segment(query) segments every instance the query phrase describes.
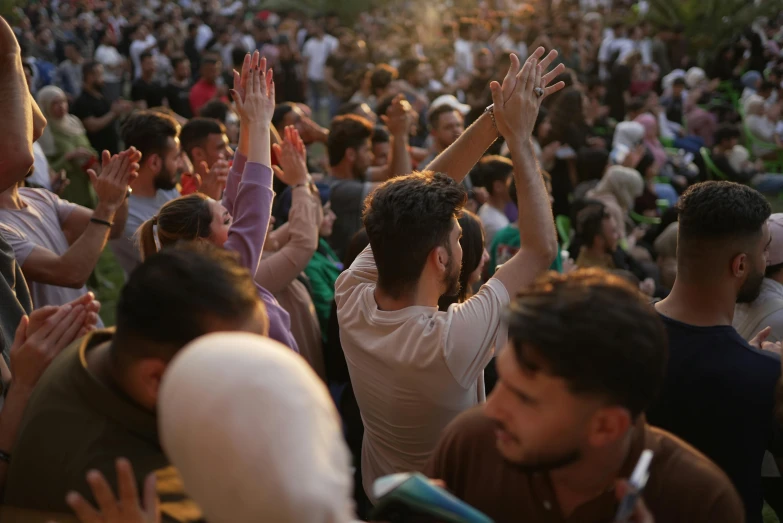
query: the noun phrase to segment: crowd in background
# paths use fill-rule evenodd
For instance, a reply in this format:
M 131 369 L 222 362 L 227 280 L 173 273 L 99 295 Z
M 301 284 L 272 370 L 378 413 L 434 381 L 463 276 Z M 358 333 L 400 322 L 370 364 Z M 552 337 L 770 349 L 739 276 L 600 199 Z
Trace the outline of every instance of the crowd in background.
M 20 7 L 0 27 L 0 111 L 8 123 L 0 148 L 0 335 L 4 398 L 0 419 L 0 519 L 11 521 L 145 522 L 167 520 L 310 522 L 368 520 L 380 501 L 373 483 L 389 473 L 421 472 L 495 521 L 611 521 L 643 449 L 654 451 L 649 480 L 631 522 L 754 522 L 783 520 L 783 483 L 777 463 L 783 456 L 783 420 L 775 417 L 783 325 L 783 213 L 783 71 L 781 16 L 756 21 L 718 49 L 696 53 L 682 25 L 654 26 L 637 6 L 560 2 L 550 18 L 541 6 L 481 2 L 468 6 L 403 3 L 366 9 L 353 21 L 336 15 L 265 9 L 252 2 L 42 1 Z

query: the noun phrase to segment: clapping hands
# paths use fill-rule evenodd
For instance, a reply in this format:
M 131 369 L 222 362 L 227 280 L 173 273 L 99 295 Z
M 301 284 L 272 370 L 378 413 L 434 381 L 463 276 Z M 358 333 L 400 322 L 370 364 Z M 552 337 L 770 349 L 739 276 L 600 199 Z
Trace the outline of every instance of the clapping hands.
M 296 130 L 293 126 L 289 126 L 284 129 L 282 145 L 277 144 L 271 145 L 279 159 L 280 164 L 280 168 L 275 166 L 274 169 L 276 176 L 287 185 L 293 187 L 309 183 L 309 177 L 306 160 L 306 151 L 304 143 Z
M 499 133 L 507 139 L 519 139 L 526 140 L 530 138 L 542 100 L 565 87 L 564 81 L 549 85 L 564 69 L 564 65 L 560 64 L 547 74 L 542 73 L 559 54 L 554 49 L 541 61 L 545 48 L 539 47 L 529 56 L 521 70 L 519 59 L 512 53 L 511 64 L 502 85 L 495 81 L 490 83 L 494 107 L 495 122 Z M 544 92 L 540 96 L 536 94 L 535 88 L 541 88 Z
M 275 88 L 273 78 L 273 70 L 266 70 L 266 58 L 258 59 L 259 54 L 257 50 L 252 57 L 246 56 L 241 76 L 238 78 L 235 70 L 235 88 L 230 91 L 237 108 L 242 124 L 269 126 L 271 122 L 275 106 Z
M 142 155 L 134 146 L 112 157 L 108 151 L 103 151 L 102 158 L 102 167 L 100 176 L 91 168 L 87 172 L 96 191 L 100 203 L 109 207 L 114 212 L 125 200 L 129 186 L 138 176 L 139 163 Z

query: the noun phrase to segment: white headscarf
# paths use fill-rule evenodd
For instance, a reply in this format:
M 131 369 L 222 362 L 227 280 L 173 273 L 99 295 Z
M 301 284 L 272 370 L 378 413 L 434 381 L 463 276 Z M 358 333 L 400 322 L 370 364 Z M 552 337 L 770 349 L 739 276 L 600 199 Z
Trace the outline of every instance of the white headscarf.
M 691 67 L 685 75 L 685 80 L 686 84 L 689 89 L 694 89 L 700 86 L 707 78 L 705 71 L 703 69 L 696 67 Z
M 621 166 L 612 166 L 607 171 L 594 190 L 593 194 L 598 195 L 607 194 L 615 197 L 623 211 L 627 211 L 633 208 L 634 203 L 637 198 L 642 195 L 644 188 L 644 179 L 638 171 Z
M 164 374 L 159 397 L 159 428 L 164 449 L 183 479 L 186 491 L 201 508 L 206 519 L 212 523 L 347 523 L 354 520 L 350 460 L 335 407 L 325 386 L 302 358 L 277 342 L 264 337 L 238 333 L 219 333 L 200 338 L 181 351 Z
M 43 88 L 37 93 L 37 100 L 40 110 L 47 121 L 47 125 L 39 141 L 44 153 L 49 156 L 56 154 L 54 136 L 54 134 L 61 134 L 75 136 L 87 133 L 80 119 L 74 115 L 68 114 L 59 119 L 54 118 L 51 111 L 52 104 L 57 97 L 67 98 L 65 94 L 59 87 L 49 85 Z

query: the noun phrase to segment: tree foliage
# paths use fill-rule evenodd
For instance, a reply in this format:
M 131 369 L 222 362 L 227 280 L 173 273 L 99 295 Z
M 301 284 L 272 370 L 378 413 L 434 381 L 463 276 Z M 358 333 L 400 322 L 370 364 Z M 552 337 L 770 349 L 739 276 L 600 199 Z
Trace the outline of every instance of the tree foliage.
M 699 51 L 715 50 L 748 28 L 758 18 L 764 16 L 776 16 L 783 8 L 783 0 L 649 0 L 649 10 L 645 18 L 658 27 L 680 24 L 685 28 L 685 34 L 693 48 Z

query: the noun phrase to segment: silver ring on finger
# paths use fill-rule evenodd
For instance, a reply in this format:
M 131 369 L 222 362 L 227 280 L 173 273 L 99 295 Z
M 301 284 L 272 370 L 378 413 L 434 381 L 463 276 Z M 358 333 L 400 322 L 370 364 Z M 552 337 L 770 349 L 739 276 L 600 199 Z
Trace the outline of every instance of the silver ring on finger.
M 540 87 L 535 87 L 533 90 L 533 92 L 537 95 L 535 96 L 542 97 L 544 94 L 544 89 Z

